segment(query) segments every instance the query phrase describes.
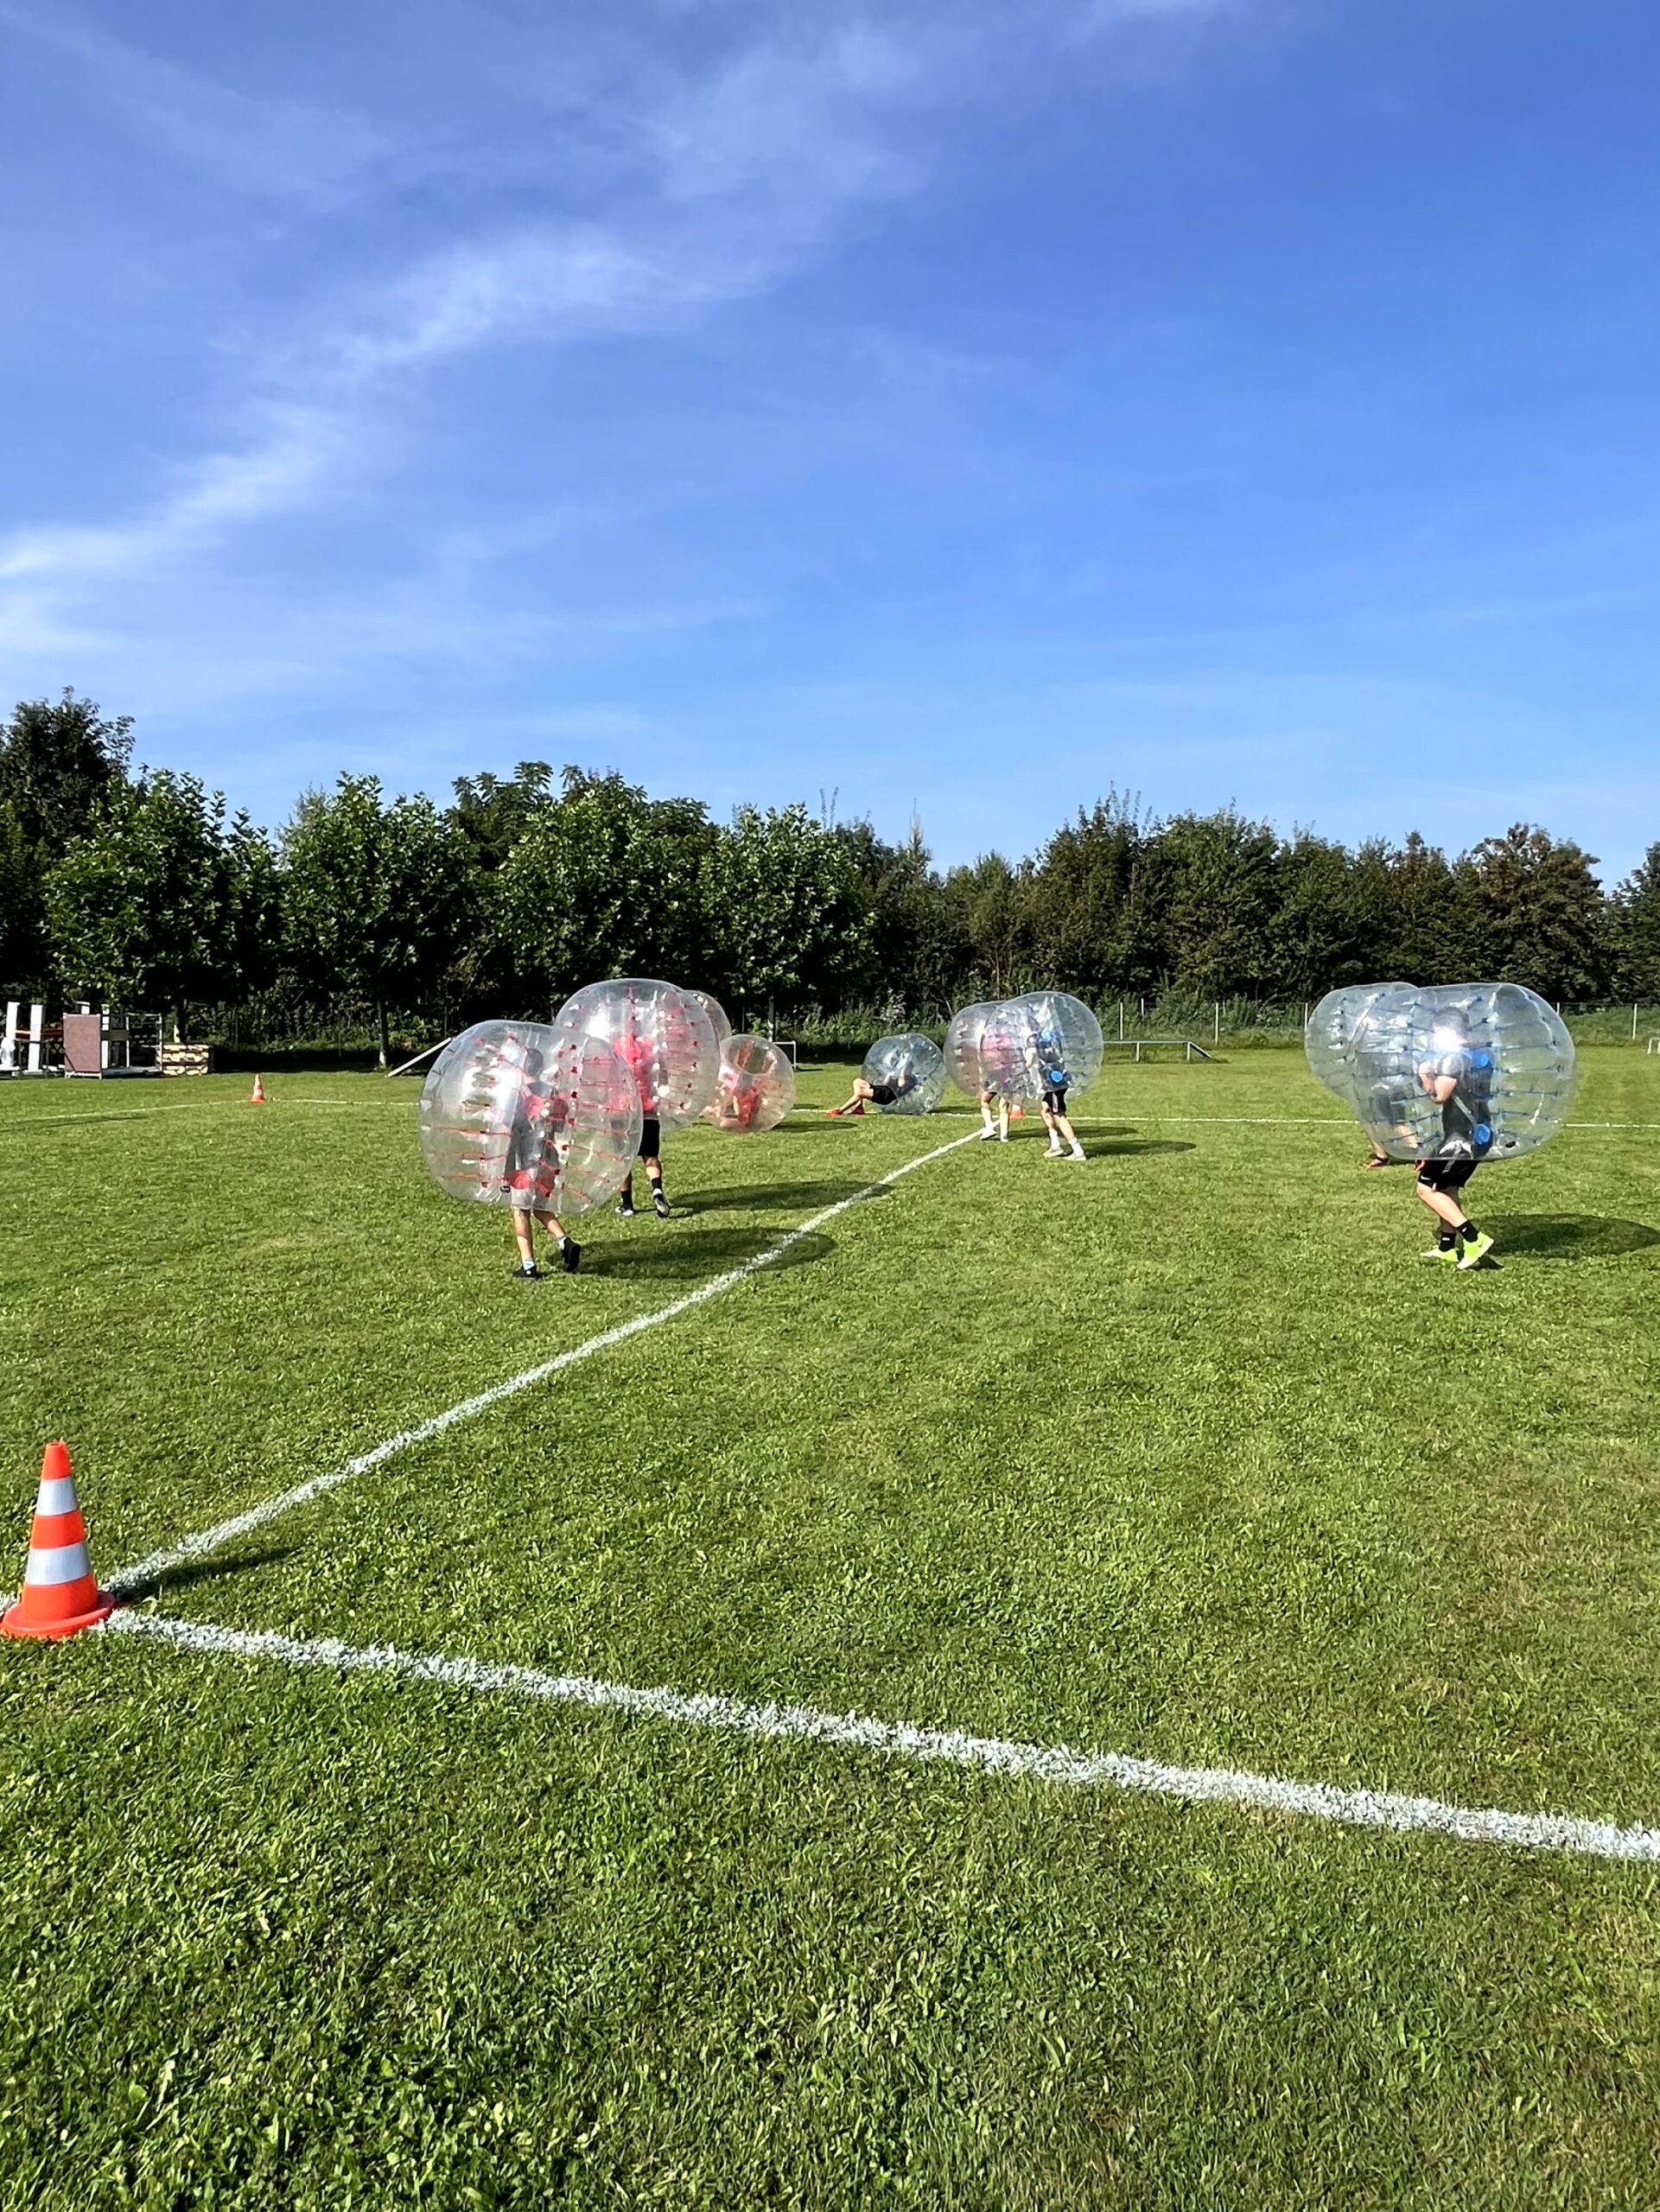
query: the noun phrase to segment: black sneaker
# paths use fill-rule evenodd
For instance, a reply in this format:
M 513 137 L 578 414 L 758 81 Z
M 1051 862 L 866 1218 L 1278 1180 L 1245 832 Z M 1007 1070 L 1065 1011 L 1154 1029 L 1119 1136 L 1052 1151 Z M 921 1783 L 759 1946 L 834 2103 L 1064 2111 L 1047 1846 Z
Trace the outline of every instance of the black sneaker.
M 541 1271 L 533 1262 L 523 1264 L 512 1270 L 512 1279 L 521 1281 L 538 1281 L 542 1279 Z
M 580 1265 L 582 1249 L 574 1240 L 567 1236 L 559 1249 L 562 1268 L 566 1274 L 572 1274 L 577 1272 Z
M 653 1201 L 654 1211 L 658 1218 L 666 1220 L 670 1216 L 670 1208 L 668 1201 L 660 1190 L 654 1193 Z

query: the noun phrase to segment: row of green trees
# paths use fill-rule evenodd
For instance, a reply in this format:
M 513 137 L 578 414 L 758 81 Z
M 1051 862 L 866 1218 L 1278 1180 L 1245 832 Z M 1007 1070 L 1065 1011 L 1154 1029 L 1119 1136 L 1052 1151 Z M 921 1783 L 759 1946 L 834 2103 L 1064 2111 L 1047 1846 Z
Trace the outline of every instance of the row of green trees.
M 318 1007 L 348 1001 L 376 1009 L 384 1047 L 392 1016 L 438 1007 L 455 1020 L 487 1009 L 542 1010 L 601 973 L 659 973 L 701 982 L 740 1008 L 832 1008 L 875 995 L 922 1014 L 1046 979 L 1098 1001 L 1123 995 L 1306 1001 L 1334 985 L 1390 975 L 1426 982 L 1503 975 L 1562 1001 L 1613 995 L 1660 1001 L 1660 846 L 1610 895 L 1580 847 L 1522 825 L 1451 859 L 1418 837 L 1350 848 L 1300 831 L 1288 839 L 1231 810 L 1159 819 L 1110 795 L 1021 861 L 994 855 L 941 874 L 916 830 L 900 844 L 804 807 L 741 809 L 722 825 L 693 798 L 653 799 L 618 776 L 526 762 L 510 778 L 462 778 L 447 809 L 422 796 L 387 798 L 374 778 L 341 775 L 332 791 L 308 793 L 273 839 L 189 775 L 131 769 L 131 725 L 68 693 L 18 706 L 0 739 L 0 985 L 9 995 L 46 988 L 169 1009 L 182 1029 L 191 1005 L 244 1003 L 279 988 Z

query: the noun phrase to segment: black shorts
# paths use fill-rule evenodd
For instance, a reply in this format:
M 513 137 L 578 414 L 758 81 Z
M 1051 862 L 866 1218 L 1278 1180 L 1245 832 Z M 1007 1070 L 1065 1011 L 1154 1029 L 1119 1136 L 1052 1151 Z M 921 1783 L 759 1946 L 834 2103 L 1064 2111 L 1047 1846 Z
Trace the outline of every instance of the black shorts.
M 1058 1116 L 1065 1116 L 1066 1109 L 1066 1085 L 1046 1085 L 1042 1094 L 1042 1102 L 1046 1109 Z
M 659 1155 L 661 1137 L 659 1119 L 656 1116 L 647 1116 L 643 1119 L 641 1134 L 637 1155 L 640 1159 L 655 1159 Z
M 873 1103 L 885 1108 L 893 1105 L 897 1100 L 899 1095 L 896 1086 L 887 1084 L 880 1084 L 872 1086 L 870 1095 Z
M 1466 1185 L 1480 1163 L 1473 1158 L 1426 1159 L 1419 1163 L 1417 1180 L 1421 1186 L 1449 1194 L 1460 1191 Z

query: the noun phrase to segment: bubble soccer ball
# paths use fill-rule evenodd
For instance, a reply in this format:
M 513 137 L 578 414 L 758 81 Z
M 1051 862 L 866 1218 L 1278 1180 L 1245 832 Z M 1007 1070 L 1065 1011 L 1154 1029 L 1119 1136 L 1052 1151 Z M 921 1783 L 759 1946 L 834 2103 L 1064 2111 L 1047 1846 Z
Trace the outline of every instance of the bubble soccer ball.
M 684 1128 L 697 1119 L 714 1098 L 719 1070 L 719 1047 L 709 1016 L 692 995 L 665 982 L 633 978 L 610 980 L 588 985 L 568 1000 L 557 1018 L 557 1025 L 569 1021 L 614 1045 L 636 1077 L 644 1114 L 667 1128 Z
M 1017 1000 L 994 1003 L 986 1014 L 978 1045 L 979 1088 L 982 1093 L 994 1096 L 1011 1103 L 1039 1097 L 1044 1086 L 1039 1073 L 1039 1058 L 1034 1024 Z
M 730 1020 L 722 1006 L 713 995 L 700 989 L 681 987 L 684 996 L 700 1006 L 709 1018 L 718 1046 L 723 1046 L 734 1033 Z
M 1523 987 L 1506 982 L 1390 988 L 1383 989 L 1355 1021 L 1345 1054 L 1355 1109 L 1368 1136 L 1392 1158 L 1510 1159 L 1534 1150 L 1561 1129 L 1571 1106 L 1576 1078 L 1575 1049 L 1565 1026 L 1547 1001 Z M 1434 1098 L 1431 1086 L 1450 1079 L 1454 1088 L 1445 1103 Z
M 576 1025 L 489 1022 L 471 1028 L 446 1046 L 427 1076 L 419 1106 L 419 1139 L 425 1166 L 443 1190 L 460 1200 L 575 1215 L 605 1205 L 621 1187 L 639 1149 L 642 1117 L 638 1086 L 622 1058 L 607 1040 L 589 1036 Z
M 930 1039 L 915 1033 L 878 1039 L 867 1053 L 861 1070 L 863 1078 L 874 1087 L 894 1091 L 892 1101 L 878 1102 L 884 1115 L 924 1115 L 936 1109 L 945 1089 L 946 1073 L 944 1055 Z
M 959 1090 L 976 1099 L 986 1087 L 982 1059 L 982 1046 L 988 1022 L 997 1009 L 997 1002 L 974 1002 L 956 1012 L 947 1029 L 944 1055 L 949 1080 Z
M 760 1036 L 739 1034 L 729 1037 L 722 1046 L 716 1095 L 702 1117 L 719 1130 L 737 1134 L 761 1133 L 775 1128 L 789 1112 L 795 1100 L 795 1073 L 786 1055 L 777 1046 Z
M 1036 1095 L 1047 1089 L 1063 1089 L 1075 1094 L 1088 1090 L 1100 1075 L 1104 1044 L 1099 1023 L 1090 1008 L 1077 998 L 1065 993 L 1046 991 L 1028 994 L 1008 1002 L 991 1027 L 999 1039 L 1018 1044 L 1027 1095 Z
M 1345 1051 L 1357 1023 L 1382 993 L 1409 989 L 1403 982 L 1362 984 L 1329 992 L 1315 1006 L 1305 1023 L 1305 1051 L 1310 1070 L 1323 1086 L 1352 1103 Z

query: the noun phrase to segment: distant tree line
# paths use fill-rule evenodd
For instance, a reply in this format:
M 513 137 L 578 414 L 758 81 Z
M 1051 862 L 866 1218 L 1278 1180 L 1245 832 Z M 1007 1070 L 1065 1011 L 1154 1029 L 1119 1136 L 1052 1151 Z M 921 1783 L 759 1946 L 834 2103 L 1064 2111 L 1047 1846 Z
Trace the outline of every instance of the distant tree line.
M 918 828 L 901 843 L 803 806 L 741 809 L 722 824 L 696 798 L 653 799 L 618 775 L 525 762 L 510 777 L 462 777 L 444 809 L 423 796 L 388 798 L 374 777 L 341 775 L 331 791 L 308 792 L 273 837 L 188 774 L 131 767 L 131 724 L 70 693 L 18 705 L 0 735 L 0 995 L 50 991 L 167 1012 L 182 1031 L 192 1009 L 288 997 L 320 1008 L 346 1001 L 373 1010 L 384 1050 L 392 1020 L 438 1009 L 456 1022 L 490 1011 L 542 1012 L 603 973 L 656 973 L 701 983 L 754 1017 L 772 1003 L 783 1016 L 878 999 L 918 1019 L 1046 980 L 1102 1004 L 1116 997 L 1304 1002 L 1341 983 L 1390 976 L 1425 982 L 1502 976 L 1560 1000 L 1660 1001 L 1660 842 L 1627 880 L 1606 893 L 1579 846 L 1520 824 L 1451 859 L 1417 836 L 1349 847 L 1299 830 L 1288 837 L 1232 810 L 1156 817 L 1112 793 L 1057 831 L 1034 856 L 936 869 Z

